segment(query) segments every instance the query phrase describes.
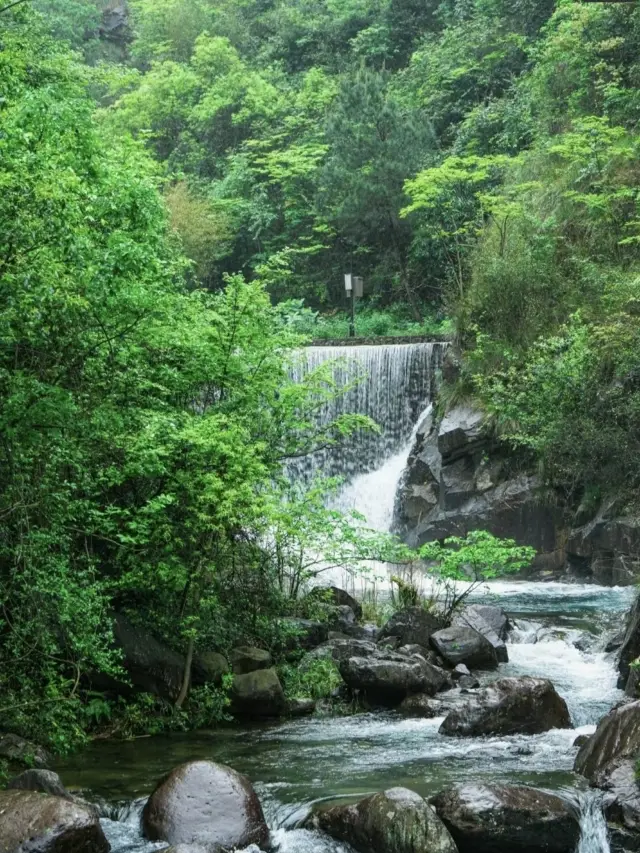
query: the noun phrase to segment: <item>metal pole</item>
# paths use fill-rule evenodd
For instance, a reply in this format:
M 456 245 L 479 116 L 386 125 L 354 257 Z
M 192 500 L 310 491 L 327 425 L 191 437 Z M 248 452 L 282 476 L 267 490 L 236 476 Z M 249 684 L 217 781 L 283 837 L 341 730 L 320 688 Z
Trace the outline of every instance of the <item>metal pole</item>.
M 356 300 L 355 289 L 352 289 L 351 294 L 351 314 L 350 321 L 349 334 L 350 338 L 355 338 L 355 306 Z

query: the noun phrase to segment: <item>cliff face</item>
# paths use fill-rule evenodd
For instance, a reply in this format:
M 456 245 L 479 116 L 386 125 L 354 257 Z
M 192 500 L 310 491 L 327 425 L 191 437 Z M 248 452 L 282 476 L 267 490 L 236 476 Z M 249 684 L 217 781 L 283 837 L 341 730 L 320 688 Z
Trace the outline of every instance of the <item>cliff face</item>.
M 481 529 L 535 548 L 538 554 L 534 570 L 557 574 L 571 574 L 582 579 L 612 584 L 631 584 L 640 577 L 640 519 L 617 517 L 611 508 L 602 510 L 579 528 L 575 527 L 575 512 L 545 487 L 534 473 L 519 466 L 512 451 L 493 437 L 481 412 L 468 406 L 453 408 L 440 422 L 428 416 L 420 427 L 396 504 L 395 528 L 409 545 L 415 546 L 452 536 L 463 536 L 473 530 Z

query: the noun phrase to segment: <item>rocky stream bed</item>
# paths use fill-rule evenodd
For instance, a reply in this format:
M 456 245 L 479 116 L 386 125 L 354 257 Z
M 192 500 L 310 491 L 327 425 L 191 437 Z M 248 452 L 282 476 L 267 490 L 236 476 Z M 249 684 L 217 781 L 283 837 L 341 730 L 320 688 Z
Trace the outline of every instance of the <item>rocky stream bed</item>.
M 446 710 L 431 718 L 406 716 L 398 710 L 381 710 L 341 717 L 317 716 L 183 735 L 140 739 L 126 743 L 102 742 L 55 766 L 68 788 L 99 806 L 102 826 L 113 853 L 147 853 L 168 848 L 167 842 L 144 839 L 141 827 L 141 811 L 160 778 L 181 763 L 207 760 L 227 765 L 249 778 L 255 787 L 271 836 L 258 837 L 259 845 L 288 853 L 329 853 L 348 850 L 348 840 L 364 853 L 394 853 L 409 849 L 437 853 L 457 849 L 430 828 L 429 842 L 415 838 L 415 807 L 425 808 L 423 797 L 433 803 L 456 839 L 458 851 L 556 850 L 596 853 L 637 849 L 639 838 L 621 804 L 608 811 L 610 839 L 602 807 L 604 791 L 589 786 L 589 780 L 607 788 L 607 780 L 594 779 L 596 760 L 582 746 L 583 775 L 573 772 L 579 749 L 575 739 L 593 734 L 599 721 L 625 697 L 618 685 L 618 650 L 611 649 L 611 639 L 622 628 L 633 601 L 634 589 L 587 585 L 514 581 L 487 586 L 475 598 L 501 604 L 513 623 L 507 642 L 509 661 L 488 672 L 475 672 L 483 688 L 503 678 L 529 676 L 550 680 L 566 704 L 573 725 L 533 734 L 499 734 L 480 736 L 451 736 L 441 731 Z M 489 813 L 492 827 L 531 809 L 531 787 L 538 789 L 535 816 L 529 814 L 526 833 L 511 837 L 503 826 L 501 841 L 484 833 L 482 822 Z M 405 827 L 406 814 L 412 814 L 411 841 L 388 841 L 375 832 L 376 814 L 398 814 L 386 824 Z M 341 808 L 386 790 L 386 796 L 347 811 Z M 615 751 L 620 745 L 620 724 L 615 718 L 616 733 L 603 747 Z M 455 825 L 461 813 L 474 831 Z M 425 833 L 424 816 L 417 821 Z

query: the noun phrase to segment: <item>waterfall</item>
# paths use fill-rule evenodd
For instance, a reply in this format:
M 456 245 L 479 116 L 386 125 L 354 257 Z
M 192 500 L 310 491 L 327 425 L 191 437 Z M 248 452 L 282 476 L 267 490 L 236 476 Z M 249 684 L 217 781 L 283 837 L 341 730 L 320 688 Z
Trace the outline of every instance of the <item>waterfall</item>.
M 579 801 L 579 816 L 581 832 L 580 841 L 576 853 L 610 853 L 610 847 L 606 822 L 603 812 L 601 795 L 592 791 L 581 794 Z
M 348 481 L 357 475 L 373 471 L 402 450 L 409 440 L 420 414 L 432 399 L 447 343 L 417 343 L 374 346 L 332 346 L 307 348 L 293 370 L 293 378 L 300 382 L 310 372 L 330 361 L 335 362 L 334 376 L 338 386 L 353 385 L 345 394 L 327 402 L 318 414 L 321 423 L 328 423 L 346 412 L 367 415 L 379 425 L 381 432 L 359 431 L 338 447 L 323 450 L 291 464 L 289 471 L 293 478 L 308 481 L 319 474 L 326 476 L 342 476 Z

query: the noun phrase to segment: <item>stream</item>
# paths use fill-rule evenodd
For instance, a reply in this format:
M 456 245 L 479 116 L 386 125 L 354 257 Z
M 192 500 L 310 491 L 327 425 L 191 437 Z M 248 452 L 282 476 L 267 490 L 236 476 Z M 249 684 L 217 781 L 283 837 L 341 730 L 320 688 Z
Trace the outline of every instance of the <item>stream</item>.
M 615 655 L 604 651 L 607 639 L 619 629 L 636 591 L 632 588 L 607 588 L 591 585 L 515 581 L 489 584 L 473 596 L 487 602 L 498 602 L 517 623 L 509 644 L 510 662 L 480 679 L 484 683 L 496 677 L 525 674 L 550 678 L 569 706 L 575 728 L 531 736 L 450 738 L 437 733 L 443 719 L 407 719 L 394 712 L 360 714 L 346 717 L 311 717 L 288 722 L 142 739 L 125 743 L 99 742 L 55 767 L 69 787 L 82 790 L 88 798 L 102 802 L 111 819 L 102 820 L 114 853 L 147 853 L 167 846 L 143 841 L 139 831 L 139 815 L 144 801 L 162 775 L 182 761 L 205 758 L 225 763 L 246 774 L 255 784 L 277 847 L 284 853 L 327 853 L 341 846 L 312 832 L 293 829 L 314 803 L 360 796 L 394 786 L 406 786 L 427 797 L 456 782 L 497 781 L 528 784 L 560 792 L 574 801 L 581 812 L 584 833 L 579 853 L 607 853 L 606 831 L 598 805 L 571 768 L 578 749 L 572 745 L 578 735 L 593 733 L 597 722 L 623 694 L 616 687 Z
M 226 764 L 247 775 L 255 785 L 272 833 L 272 843 L 282 853 L 346 853 L 346 847 L 319 834 L 295 828 L 315 803 L 359 798 L 394 786 L 404 786 L 428 797 L 457 782 L 492 781 L 526 784 L 558 792 L 573 803 L 580 817 L 582 836 L 577 853 L 608 853 L 607 831 L 597 795 L 571 770 L 578 750 L 573 744 L 578 735 L 593 733 L 598 721 L 624 695 L 617 688 L 616 654 L 604 652 L 609 638 L 622 629 L 636 592 L 633 587 L 611 588 L 593 585 L 512 580 L 489 583 L 475 591 L 471 599 L 501 605 L 515 625 L 509 636 L 509 663 L 500 665 L 498 672 L 478 674 L 482 685 L 499 677 L 527 675 L 549 678 L 568 705 L 574 728 L 530 736 L 455 738 L 438 734 L 442 719 L 408 719 L 395 712 L 368 713 L 342 717 L 316 716 L 289 721 L 119 742 L 96 742 L 84 752 L 59 763 L 56 768 L 69 788 L 102 805 L 104 829 L 115 853 L 151 853 L 168 845 L 144 841 L 140 832 L 140 814 L 146 798 L 166 771 L 187 760 L 209 759 Z M 365 412 L 383 427 L 380 439 L 361 439 L 358 447 L 309 458 L 290 474 L 307 480 L 319 472 L 346 473 L 348 480 L 336 504 L 342 510 L 358 509 L 377 530 L 391 530 L 395 496 L 421 420 L 429 412 L 445 345 L 418 344 L 372 347 L 307 349 L 308 370 L 332 358 L 343 358 L 344 382 L 364 373 L 370 378 L 324 414 L 332 420 L 343 411 Z M 386 567 L 378 563 L 358 590 L 352 579 L 337 576 L 323 581 L 347 587 L 357 595 L 375 589 L 377 594 L 389 588 Z

